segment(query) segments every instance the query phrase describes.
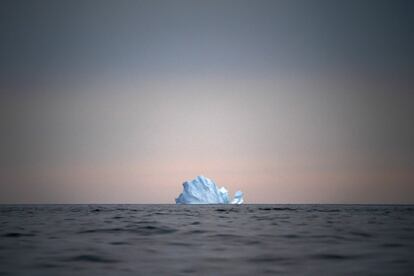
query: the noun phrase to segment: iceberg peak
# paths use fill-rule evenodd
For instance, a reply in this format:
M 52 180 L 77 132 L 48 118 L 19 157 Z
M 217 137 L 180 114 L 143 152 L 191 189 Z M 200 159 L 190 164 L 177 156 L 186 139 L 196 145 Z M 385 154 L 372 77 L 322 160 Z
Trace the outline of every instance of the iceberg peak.
M 243 194 L 241 191 L 237 191 L 233 199 L 234 200 L 230 200 L 229 193 L 225 187 L 218 188 L 214 181 L 201 175 L 190 181 L 185 181 L 183 184 L 183 192 L 175 200 L 177 204 L 237 204 L 243 204 Z

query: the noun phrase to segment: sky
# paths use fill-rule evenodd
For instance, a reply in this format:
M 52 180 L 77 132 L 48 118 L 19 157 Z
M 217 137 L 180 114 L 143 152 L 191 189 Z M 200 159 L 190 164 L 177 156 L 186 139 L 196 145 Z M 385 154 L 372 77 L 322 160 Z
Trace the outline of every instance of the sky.
M 182 190 L 182 182 L 203 175 L 228 188 L 232 195 L 237 189 L 245 192 L 245 203 L 414 203 L 414 6 L 412 1 L 341 1 L 315 0 L 297 1 L 229 0 L 115 1 L 95 0 L 77 1 L 1 1 L 0 9 L 0 203 L 172 203 Z

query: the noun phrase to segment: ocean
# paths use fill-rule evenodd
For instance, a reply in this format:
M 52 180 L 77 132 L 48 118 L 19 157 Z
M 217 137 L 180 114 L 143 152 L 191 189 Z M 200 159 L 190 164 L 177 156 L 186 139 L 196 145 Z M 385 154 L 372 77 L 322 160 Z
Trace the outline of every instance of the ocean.
M 414 206 L 410 205 L 205 205 L 132 205 L 0 205 L 0 275 L 271 275 L 284 274 L 307 275 L 414 275 Z

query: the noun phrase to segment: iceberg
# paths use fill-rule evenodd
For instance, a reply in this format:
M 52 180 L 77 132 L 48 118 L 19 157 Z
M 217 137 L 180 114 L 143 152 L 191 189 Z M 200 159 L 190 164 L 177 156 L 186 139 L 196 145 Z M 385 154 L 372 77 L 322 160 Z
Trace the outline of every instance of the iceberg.
M 175 200 L 177 204 L 242 204 L 244 200 L 243 199 L 243 194 L 241 191 L 237 191 L 234 196 L 233 200 L 230 200 L 229 193 L 225 187 L 218 188 L 216 184 L 211 180 L 203 176 L 197 176 L 196 178 L 190 181 L 185 181 L 183 184 L 183 192 Z
M 234 204 L 242 204 L 244 201 L 243 197 L 243 193 L 241 191 L 237 191 L 235 194 L 234 198 L 231 203 Z

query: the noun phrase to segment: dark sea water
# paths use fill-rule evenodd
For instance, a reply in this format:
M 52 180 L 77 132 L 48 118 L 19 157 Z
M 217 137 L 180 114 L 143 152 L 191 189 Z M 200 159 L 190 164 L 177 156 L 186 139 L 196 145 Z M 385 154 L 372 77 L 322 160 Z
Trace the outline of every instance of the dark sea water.
M 196 205 L 179 206 L 171 205 L 0 205 L 0 275 L 222 275 L 261 275 L 292 274 L 333 275 L 414 275 L 414 206 L 334 205 Z

